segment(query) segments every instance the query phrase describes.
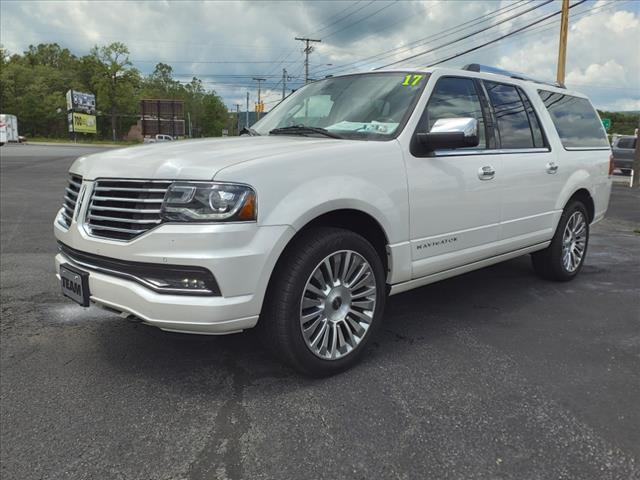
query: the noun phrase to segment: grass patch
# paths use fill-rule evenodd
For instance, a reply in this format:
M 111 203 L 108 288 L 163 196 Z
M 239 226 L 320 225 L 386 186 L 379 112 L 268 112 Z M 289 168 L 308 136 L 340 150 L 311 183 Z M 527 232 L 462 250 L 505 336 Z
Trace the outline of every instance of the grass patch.
M 94 139 L 90 139 L 82 138 L 77 141 L 78 144 L 112 145 L 135 145 L 141 143 L 143 143 L 139 141 L 126 141 L 122 140 L 114 141 L 110 140 Z M 72 140 L 60 138 L 34 137 L 28 137 L 26 143 L 37 142 L 49 143 L 72 144 L 77 143 Z

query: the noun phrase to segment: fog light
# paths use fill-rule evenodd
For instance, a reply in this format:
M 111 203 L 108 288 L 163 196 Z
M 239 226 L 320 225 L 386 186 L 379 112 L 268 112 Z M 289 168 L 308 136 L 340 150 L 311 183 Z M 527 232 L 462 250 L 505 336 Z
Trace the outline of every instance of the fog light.
M 188 289 L 205 289 L 206 285 L 204 281 L 200 279 L 192 278 L 184 278 L 181 282 L 183 288 Z
M 193 275 L 188 277 L 179 276 L 168 270 L 161 278 L 155 277 L 152 278 L 148 276 L 143 277 L 146 281 L 152 284 L 159 289 L 168 290 L 176 290 L 196 292 L 208 292 L 217 290 L 217 288 L 210 275 L 202 274 L 198 272 L 189 272 Z

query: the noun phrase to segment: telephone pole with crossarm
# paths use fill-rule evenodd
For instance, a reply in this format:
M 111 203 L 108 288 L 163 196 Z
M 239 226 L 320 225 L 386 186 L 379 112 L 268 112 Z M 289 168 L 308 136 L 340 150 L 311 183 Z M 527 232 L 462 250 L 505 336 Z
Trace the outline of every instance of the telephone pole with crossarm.
M 295 40 L 301 41 L 305 42 L 305 47 L 304 51 L 305 55 L 305 63 L 304 61 L 305 69 L 305 84 L 307 84 L 309 80 L 309 54 L 314 50 L 313 46 L 309 44 L 312 42 L 320 43 L 322 41 L 319 39 L 313 39 L 307 38 L 295 37 Z

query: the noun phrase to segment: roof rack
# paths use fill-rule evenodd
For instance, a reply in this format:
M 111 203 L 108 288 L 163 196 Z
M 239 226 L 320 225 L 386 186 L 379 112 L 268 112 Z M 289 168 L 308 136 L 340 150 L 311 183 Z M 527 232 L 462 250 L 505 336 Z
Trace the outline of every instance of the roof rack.
M 502 75 L 517 79 L 535 82 L 535 83 L 544 84 L 552 86 L 559 88 L 565 88 L 565 86 L 557 82 L 552 82 L 544 81 L 527 76 L 516 72 L 512 72 L 502 69 L 490 66 L 483 65 L 475 63 L 471 63 L 473 64 L 468 64 L 463 67 L 463 70 L 484 73 L 490 73 Z

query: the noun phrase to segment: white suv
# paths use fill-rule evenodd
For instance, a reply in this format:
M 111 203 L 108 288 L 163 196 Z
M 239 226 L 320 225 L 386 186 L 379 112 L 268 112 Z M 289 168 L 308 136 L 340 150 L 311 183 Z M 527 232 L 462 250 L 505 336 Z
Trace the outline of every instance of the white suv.
M 110 151 L 78 159 L 71 168 L 63 206 L 54 223 L 60 251 L 55 261 L 64 294 L 86 307 L 92 302 L 169 331 L 208 334 L 232 333 L 258 326 L 267 346 L 294 367 L 313 375 L 333 374 L 356 362 L 382 321 L 386 295 L 392 295 L 525 254 L 532 254 L 534 270 L 546 278 L 563 281 L 576 277 L 587 253 L 590 225 L 602 219 L 607 209 L 611 187 L 610 147 L 596 111 L 585 96 L 546 84 L 473 65 L 461 70 L 448 69 L 385 71 L 341 76 L 310 83 L 285 99 L 250 130 L 251 136 L 171 142 Z

